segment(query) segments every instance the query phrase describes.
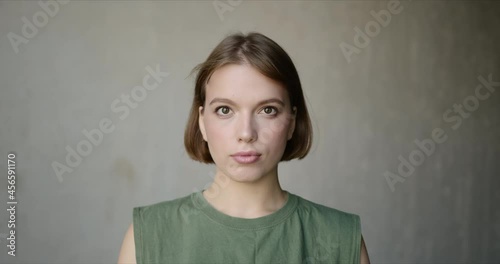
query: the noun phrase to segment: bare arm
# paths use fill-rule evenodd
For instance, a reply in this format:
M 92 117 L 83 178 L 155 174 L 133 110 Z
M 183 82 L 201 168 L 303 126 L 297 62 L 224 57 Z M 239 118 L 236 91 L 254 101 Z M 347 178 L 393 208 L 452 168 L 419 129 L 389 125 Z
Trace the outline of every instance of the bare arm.
M 121 248 L 118 260 L 118 264 L 136 264 L 135 244 L 134 239 L 134 233 L 133 224 L 131 224 L 126 232 Z
M 370 262 L 367 250 L 364 241 L 363 237 L 361 237 L 361 254 L 360 263 L 363 264 L 370 264 Z

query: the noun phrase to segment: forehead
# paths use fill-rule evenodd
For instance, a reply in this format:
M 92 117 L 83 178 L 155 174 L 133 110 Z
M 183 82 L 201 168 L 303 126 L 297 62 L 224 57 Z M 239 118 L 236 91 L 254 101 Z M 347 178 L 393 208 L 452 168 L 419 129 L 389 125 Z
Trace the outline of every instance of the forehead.
M 286 103 L 288 102 L 288 95 L 286 90 L 282 84 L 262 74 L 256 69 L 248 65 L 243 65 L 229 64 L 217 69 L 210 78 L 206 86 L 206 99 L 209 100 L 212 98 L 217 97 L 231 98 L 235 100 L 256 100 L 274 98 L 280 99 Z

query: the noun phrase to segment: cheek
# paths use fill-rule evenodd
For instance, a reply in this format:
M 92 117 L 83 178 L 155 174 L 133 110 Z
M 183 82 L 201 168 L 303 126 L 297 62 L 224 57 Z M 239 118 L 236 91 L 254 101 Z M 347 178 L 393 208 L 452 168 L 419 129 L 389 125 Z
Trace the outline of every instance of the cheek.
M 206 120 L 208 121 L 205 124 L 205 129 L 209 144 L 212 143 L 214 147 L 220 146 L 221 145 L 229 139 L 229 133 L 231 132 L 231 128 L 226 124 L 222 122 L 214 122 L 210 120 Z
M 220 162 L 219 158 L 222 154 L 224 151 L 224 140 L 225 136 L 221 133 L 224 131 L 220 129 L 212 124 L 207 123 L 205 126 L 207 138 L 209 151 L 214 161 Z
M 271 144 L 277 144 L 288 141 L 287 140 L 287 138 L 289 123 L 286 119 L 277 119 L 279 120 L 274 120 L 271 122 L 265 124 L 261 130 L 260 133 L 259 138 L 260 136 L 262 142 L 264 143 Z

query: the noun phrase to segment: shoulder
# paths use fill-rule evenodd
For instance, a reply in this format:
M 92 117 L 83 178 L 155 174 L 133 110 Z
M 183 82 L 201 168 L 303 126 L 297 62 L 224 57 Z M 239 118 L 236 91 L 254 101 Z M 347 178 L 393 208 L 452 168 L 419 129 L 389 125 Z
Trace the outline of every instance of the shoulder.
M 160 246 L 158 242 L 167 237 L 183 223 L 187 222 L 191 212 L 194 211 L 192 204 L 191 194 L 179 198 L 155 203 L 149 205 L 134 207 L 133 210 L 133 219 L 132 226 L 130 231 L 133 235 L 135 243 L 135 248 L 137 259 L 142 261 L 146 258 L 145 254 L 149 254 L 147 250 Z
M 340 225 L 340 227 L 349 227 L 354 229 L 359 228 L 360 224 L 360 219 L 359 215 L 317 203 L 304 198 L 300 196 L 296 195 L 298 200 L 298 204 L 297 209 L 298 213 L 303 217 L 314 219 L 314 221 L 328 222 L 332 224 Z
M 339 263 L 360 263 L 361 233 L 361 225 L 359 215 L 348 212 L 313 202 L 298 196 L 298 203 L 297 210 L 301 222 L 316 233 L 315 236 L 322 241 L 329 242 L 332 247 L 337 248 L 339 256 L 338 257 Z
M 185 196 L 169 200 L 159 202 L 147 205 L 134 207 L 133 210 L 133 215 L 135 219 L 141 218 L 142 219 L 147 219 L 153 217 L 158 217 L 164 215 L 170 215 L 173 213 L 182 211 L 186 208 L 191 206 L 192 204 L 191 194 Z
M 298 204 L 298 209 L 303 211 L 303 213 L 308 213 L 306 214 L 314 213 L 318 213 L 323 215 L 332 216 L 352 218 L 353 217 L 360 217 L 356 214 L 355 214 L 335 208 L 320 204 L 309 200 L 297 195 L 294 196 L 297 196 Z

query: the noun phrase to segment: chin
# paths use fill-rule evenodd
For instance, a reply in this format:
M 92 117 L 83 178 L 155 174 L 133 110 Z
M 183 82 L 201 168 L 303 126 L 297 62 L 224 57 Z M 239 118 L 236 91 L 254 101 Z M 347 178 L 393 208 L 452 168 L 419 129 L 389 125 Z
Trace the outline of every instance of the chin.
M 230 172 L 229 177 L 234 181 L 243 183 L 245 182 L 249 183 L 251 182 L 255 182 L 260 180 L 265 177 L 263 176 L 265 175 L 262 171 L 253 169 L 251 170 L 246 170 L 249 168 L 246 168 L 242 169 L 238 169 L 240 170 Z

